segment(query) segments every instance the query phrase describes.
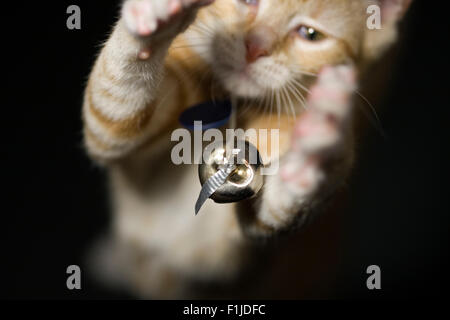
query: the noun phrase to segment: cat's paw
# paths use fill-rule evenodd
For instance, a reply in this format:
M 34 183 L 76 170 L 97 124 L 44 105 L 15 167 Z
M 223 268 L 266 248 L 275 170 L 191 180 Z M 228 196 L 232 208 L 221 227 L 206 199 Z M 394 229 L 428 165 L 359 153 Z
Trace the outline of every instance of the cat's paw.
M 292 184 L 293 188 L 304 193 L 314 192 L 320 185 L 327 175 L 324 164 L 331 159 L 342 159 L 347 151 L 346 144 L 350 127 L 350 119 L 352 107 L 351 99 L 356 87 L 356 76 L 355 69 L 351 66 L 339 66 L 335 67 L 326 67 L 320 72 L 317 83 L 312 87 L 308 99 L 308 109 L 297 122 L 294 132 L 292 150 L 286 157 L 281 170 L 281 176 L 284 181 Z
M 339 147 L 342 142 L 348 119 L 351 114 L 351 98 L 356 88 L 356 76 L 353 66 L 338 66 L 336 67 L 326 67 L 320 72 L 317 83 L 311 89 L 308 99 L 308 110 L 299 120 L 295 128 L 294 139 L 296 146 L 306 153 L 316 153 Z
M 122 15 L 126 28 L 134 35 L 140 37 L 148 37 L 163 30 L 167 30 L 174 36 L 182 30 L 186 23 L 196 10 L 203 6 L 211 4 L 215 0 L 129 0 L 124 3 L 122 11 Z

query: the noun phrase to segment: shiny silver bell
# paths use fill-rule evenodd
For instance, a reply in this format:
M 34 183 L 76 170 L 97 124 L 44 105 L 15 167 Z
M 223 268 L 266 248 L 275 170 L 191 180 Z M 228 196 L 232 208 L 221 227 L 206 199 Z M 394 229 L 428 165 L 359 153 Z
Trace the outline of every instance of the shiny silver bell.
M 218 146 L 211 147 L 211 152 L 205 148 L 207 158 L 199 167 L 199 176 L 202 187 L 202 190 L 196 205 L 196 214 L 205 201 L 209 198 L 218 203 L 228 203 L 237 202 L 254 196 L 259 192 L 263 185 L 263 177 L 260 172 L 263 166 L 260 154 L 255 146 L 248 141 L 238 140 L 236 144 L 230 147 L 225 144 Z

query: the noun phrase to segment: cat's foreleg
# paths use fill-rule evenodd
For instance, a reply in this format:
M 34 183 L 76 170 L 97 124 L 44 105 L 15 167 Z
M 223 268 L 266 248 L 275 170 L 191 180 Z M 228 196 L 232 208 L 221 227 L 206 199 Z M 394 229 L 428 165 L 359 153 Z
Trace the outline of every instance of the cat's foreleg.
M 353 136 L 351 122 L 352 94 L 356 88 L 355 70 L 351 66 L 325 67 L 319 75 L 317 83 L 312 87 L 308 100 L 308 108 L 297 122 L 294 130 L 291 149 L 280 159 L 279 174 L 272 176 L 267 176 L 263 193 L 255 216 L 252 223 L 247 224 L 245 229 L 249 235 L 270 235 L 302 223 L 311 214 L 344 182 L 350 170 L 353 160 Z
M 126 0 L 123 6 L 122 15 L 109 39 L 100 53 L 89 79 L 85 93 L 83 112 L 85 144 L 89 154 L 94 158 L 102 162 L 106 162 L 122 158 L 127 155 L 152 135 L 158 134 L 158 126 L 164 126 L 164 122 L 151 123 L 158 100 L 161 83 L 168 78 L 164 71 L 164 60 L 168 50 L 174 38 L 192 22 L 199 8 L 212 2 L 203 0 Z

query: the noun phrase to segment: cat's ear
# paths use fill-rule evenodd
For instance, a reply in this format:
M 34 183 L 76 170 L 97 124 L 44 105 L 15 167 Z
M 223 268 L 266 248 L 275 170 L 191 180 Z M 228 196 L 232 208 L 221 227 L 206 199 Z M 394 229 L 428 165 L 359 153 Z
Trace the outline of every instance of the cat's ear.
M 383 24 L 394 24 L 401 20 L 401 19 L 407 11 L 413 0 L 379 0 L 379 4 L 381 9 L 381 16 Z
M 366 37 L 364 45 L 364 57 L 369 60 L 376 59 L 388 49 L 397 39 L 398 24 L 408 10 L 413 0 L 377 0 L 375 2 L 379 9 L 380 18 L 381 24 L 379 28 L 367 28 Z

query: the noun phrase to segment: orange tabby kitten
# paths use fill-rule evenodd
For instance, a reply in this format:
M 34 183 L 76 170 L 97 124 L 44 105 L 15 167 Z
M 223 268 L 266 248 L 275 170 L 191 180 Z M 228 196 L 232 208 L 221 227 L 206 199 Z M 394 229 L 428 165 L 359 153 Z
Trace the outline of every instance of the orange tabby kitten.
M 302 224 L 321 207 L 347 177 L 353 161 L 352 94 L 357 86 L 357 76 L 367 64 L 379 56 L 395 39 L 397 22 L 409 4 L 408 0 L 126 0 L 123 5 L 121 18 L 99 56 L 87 84 L 83 109 L 85 144 L 89 155 L 107 168 L 110 177 L 114 217 L 111 236 L 96 252 L 100 273 L 107 281 L 123 286 L 141 297 L 192 297 L 194 284 L 225 282 L 236 277 L 249 261 L 252 240 L 268 238 Z M 280 167 L 276 175 L 266 176 L 263 189 L 256 198 L 239 205 L 207 203 L 199 216 L 193 216 L 193 206 L 200 190 L 196 165 L 175 166 L 170 160 L 171 132 L 179 126 L 177 119 L 181 112 L 190 106 L 211 99 L 211 95 L 234 98 L 241 105 L 237 117 L 239 128 L 280 129 L 280 153 L 273 157 L 268 154 L 268 145 L 255 140 L 266 164 L 277 162 Z M 366 26 L 368 6 L 374 4 L 381 8 L 382 30 L 369 30 Z

